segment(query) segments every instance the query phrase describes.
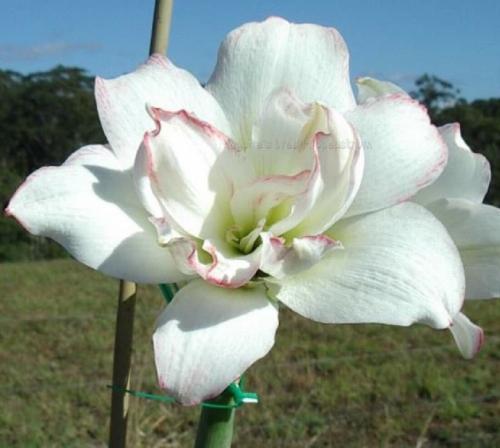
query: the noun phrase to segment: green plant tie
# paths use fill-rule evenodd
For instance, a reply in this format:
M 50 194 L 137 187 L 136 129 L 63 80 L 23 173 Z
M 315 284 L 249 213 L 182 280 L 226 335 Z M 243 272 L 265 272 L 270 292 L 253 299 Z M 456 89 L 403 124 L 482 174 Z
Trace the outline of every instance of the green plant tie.
M 238 408 L 247 403 L 258 403 L 259 399 L 258 394 L 251 392 L 243 391 L 243 377 L 239 383 L 233 383 L 229 385 L 223 393 L 231 396 L 233 403 L 227 404 L 218 403 L 217 399 L 205 401 L 201 403 L 202 407 L 217 409 L 231 409 Z M 119 386 L 109 385 L 108 387 L 114 391 L 126 393 L 139 398 L 142 398 L 165 403 L 175 403 L 175 399 L 172 397 L 164 395 L 160 395 L 124 388 Z

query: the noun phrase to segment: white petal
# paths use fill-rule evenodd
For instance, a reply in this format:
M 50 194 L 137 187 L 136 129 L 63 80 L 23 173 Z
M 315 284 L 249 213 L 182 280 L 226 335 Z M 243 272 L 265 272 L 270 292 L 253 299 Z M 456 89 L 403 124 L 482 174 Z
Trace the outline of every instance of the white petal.
M 162 217 L 159 218 L 152 216 L 148 219 L 152 223 L 156 230 L 158 239 L 158 244 L 162 246 L 166 246 L 175 241 L 186 238 L 186 235 L 177 231 L 170 221 L 166 218 Z
M 336 111 L 315 103 L 307 104 L 301 101 L 286 89 L 280 89 L 272 94 L 254 131 L 254 146 L 247 152 L 256 172 L 260 176 L 249 185 L 237 190 L 232 199 L 232 211 L 237 223 L 244 227 L 248 223 L 254 223 L 266 216 L 268 211 L 275 208 L 267 223 L 271 232 L 277 235 L 290 231 L 289 237 L 317 234 L 328 228 L 345 213 L 351 204 L 360 185 L 363 168 L 363 155 L 359 138 L 351 125 Z
M 13 216 L 31 233 L 52 238 L 66 248 L 76 259 L 89 266 L 111 276 L 144 283 L 174 282 L 184 278 L 176 268 L 168 251 L 158 245 L 155 231 L 148 219 L 145 211 L 137 200 L 130 173 L 121 170 L 119 162 L 108 148 L 96 145 L 84 147 L 76 152 L 60 167 L 44 167 L 32 174 L 18 190 L 9 204 L 6 213 Z
M 353 124 L 361 138 L 365 156 L 365 167 L 360 189 L 348 214 L 353 215 L 375 210 L 402 202 L 412 196 L 419 190 L 433 182 L 442 172 L 447 160 L 447 147 L 435 127 L 431 125 L 425 108 L 405 95 L 393 94 L 373 99 L 359 106 L 354 110 L 346 114 L 346 118 Z
M 460 132 L 460 127 L 458 123 L 454 123 L 440 127 L 439 131 L 447 145 L 449 154 L 448 162 L 444 170 L 438 179 L 433 183 L 419 192 L 412 200 L 424 205 L 441 198 L 460 198 L 467 199 L 474 202 L 481 203 L 487 192 L 491 178 L 491 172 L 488 160 L 481 154 L 473 153 L 463 139 Z
M 252 161 L 257 176 L 282 175 L 292 175 L 310 168 L 312 164 L 312 153 L 306 150 L 315 133 L 320 132 L 327 132 L 327 116 L 323 108 L 316 104 L 302 102 L 290 89 L 282 88 L 273 92 L 266 101 L 258 121 L 253 128 L 252 137 L 252 146 L 247 152 Z
M 319 234 L 323 232 L 344 216 L 355 200 L 362 182 L 365 162 L 364 151 L 359 138 L 355 130 L 339 113 L 330 109 L 328 113 L 328 134 L 318 134 L 317 139 L 319 158 L 319 172 L 314 186 L 315 194 L 311 199 L 313 204 L 302 222 L 287 235 L 287 237 Z
M 293 275 L 297 273 L 308 269 L 321 260 L 327 254 L 332 250 L 337 249 L 342 249 L 342 245 L 338 242 L 324 235 L 309 236 L 298 238 L 294 238 L 290 247 L 287 247 L 283 238 L 276 237 L 267 232 L 261 233 L 262 243 L 262 256 L 260 269 L 266 273 L 277 279 L 281 279 L 289 275 Z
M 252 138 L 253 146 L 262 149 L 272 150 L 277 149 L 281 149 L 285 151 L 289 151 L 297 148 L 302 138 L 303 127 L 314 119 L 314 103 L 307 103 L 298 98 L 296 93 L 287 88 L 279 88 L 272 92 L 267 99 L 257 122 L 253 127 Z M 315 127 L 322 131 L 320 123 L 318 123 Z M 282 169 L 282 163 L 275 168 Z
M 412 200 L 423 205 L 442 198 L 461 198 L 481 203 L 487 192 L 491 178 L 491 170 L 488 160 L 481 154 L 473 153 L 461 136 L 459 123 L 453 123 L 439 127 L 438 130 L 448 148 L 448 161 L 445 168 L 436 181 L 419 191 Z M 365 77 L 357 79 L 358 93 L 358 103 L 364 103 L 373 98 L 395 93 L 410 97 L 404 90 L 392 83 Z
M 310 145 L 312 150 L 313 160 L 305 188 L 302 193 L 298 194 L 292 202 L 289 213 L 277 220 L 269 227 L 269 231 L 276 235 L 286 234 L 288 238 L 317 234 L 321 233 L 342 217 L 350 207 L 358 191 L 361 181 L 364 164 L 363 151 L 358 137 L 353 129 L 340 114 L 331 109 L 321 108 L 323 113 L 327 116 L 327 133 L 319 132 L 314 136 Z
M 221 152 L 230 151 L 233 144 L 229 138 L 214 128 L 183 111 L 175 113 L 155 109 L 151 110 L 157 119 L 158 129 L 145 135 L 143 144 L 140 149 L 134 169 L 134 176 L 146 208 L 152 202 L 149 198 L 152 192 L 155 196 L 169 219 L 180 228 L 191 235 L 202 238 L 221 236 L 216 232 L 224 232 L 232 222 L 227 221 L 230 217 L 228 200 L 231 184 L 227 174 L 220 166 Z M 148 178 L 150 187 L 145 187 Z
M 467 359 L 473 358 L 479 351 L 484 341 L 484 334 L 481 328 L 473 323 L 462 313 L 458 313 L 454 318 L 450 329 L 457 345 L 463 357 Z
M 164 218 L 165 213 L 162 207 L 161 203 L 153 190 L 153 186 L 148 173 L 150 172 L 149 165 L 148 154 L 145 148 L 140 148 L 137 154 L 132 172 L 132 174 L 135 186 L 136 192 L 141 203 L 151 216 L 160 219 Z
M 322 322 L 337 323 L 381 323 L 397 325 L 409 325 L 415 322 L 420 322 L 439 328 L 447 328 L 462 305 L 464 290 L 464 275 L 458 252 L 442 225 L 425 209 L 415 204 L 405 203 L 378 212 L 340 221 L 328 232 L 329 236 L 342 243 L 345 249 L 333 251 L 320 262 L 307 271 L 283 279 L 278 290 L 274 292 L 279 300 L 303 316 Z
M 209 282 L 218 286 L 229 288 L 237 288 L 244 285 L 250 281 L 259 269 L 260 254 L 258 250 L 246 255 L 242 255 L 234 250 L 222 241 L 217 241 L 205 240 L 203 244 L 203 250 L 210 254 L 212 258 L 212 262 L 206 265 L 201 263 L 196 259 L 193 259 L 198 273 Z
M 194 241 L 184 238 L 175 241 L 169 245 L 169 249 L 177 263 L 181 271 L 187 274 L 192 274 L 196 273 L 208 282 L 217 286 L 227 288 L 238 288 L 249 282 L 254 276 L 259 269 L 260 259 L 260 248 L 246 255 L 242 255 L 223 240 L 205 240 L 201 246 L 197 245 Z
M 313 138 L 311 151 L 313 158 L 311 169 L 297 175 L 297 181 L 301 180 L 302 174 L 306 174 L 303 190 L 291 197 L 289 202 L 284 202 L 282 207 L 278 207 L 275 211 L 271 224 L 268 230 L 275 235 L 280 235 L 291 230 L 302 222 L 308 215 L 313 208 L 317 198 L 321 192 L 322 185 L 321 178 L 320 154 L 318 150 L 318 140 L 323 136 L 319 134 Z
M 306 102 L 318 101 L 342 111 L 351 109 L 355 104 L 349 78 L 348 53 L 344 40 L 336 30 L 308 24 L 296 25 L 279 18 L 270 18 L 260 23 L 249 23 L 231 32 L 220 46 L 216 69 L 206 87 L 216 97 L 231 121 L 235 138 L 246 146 L 250 146 L 252 126 L 256 122 L 262 111 L 267 97 L 277 88 L 286 87 L 297 94 L 300 99 Z
M 292 176 L 280 175 L 273 175 L 257 178 L 249 185 L 236 190 L 231 199 L 231 211 L 236 223 L 242 230 L 245 234 L 250 231 L 256 223 L 262 219 L 267 217 L 270 210 L 274 208 L 286 200 L 293 200 L 307 190 L 310 183 L 312 175 L 311 170 L 304 170 Z
M 232 290 L 212 286 L 202 281 L 193 281 L 178 292 L 172 302 L 159 317 L 153 339 L 157 372 L 160 386 L 181 403 L 187 405 L 193 405 L 218 395 L 232 382 L 241 376 L 250 365 L 267 354 L 274 344 L 274 338 L 278 323 L 278 309 L 269 301 L 262 286 Z
M 99 115 L 103 129 L 112 148 L 122 163 L 124 168 L 130 168 L 133 164 L 145 132 L 154 128 L 154 123 L 147 111 L 147 105 L 172 111 L 185 110 L 210 123 L 228 134 L 229 126 L 223 112 L 215 99 L 201 87 L 199 81 L 186 71 L 179 69 L 162 55 L 156 53 L 143 65 L 133 72 L 110 80 L 96 78 L 95 93 Z
M 464 265 L 466 278 L 466 299 L 477 299 L 500 298 L 500 209 L 489 205 L 479 204 L 470 201 L 458 199 L 444 199 L 431 203 L 426 207 L 443 223 L 459 250 Z
M 358 93 L 357 98 L 359 104 L 364 103 L 371 98 L 375 98 L 384 95 L 396 93 L 399 94 L 407 95 L 405 91 L 394 83 L 383 81 L 368 77 L 361 77 L 356 80 L 356 84 L 358 89 Z

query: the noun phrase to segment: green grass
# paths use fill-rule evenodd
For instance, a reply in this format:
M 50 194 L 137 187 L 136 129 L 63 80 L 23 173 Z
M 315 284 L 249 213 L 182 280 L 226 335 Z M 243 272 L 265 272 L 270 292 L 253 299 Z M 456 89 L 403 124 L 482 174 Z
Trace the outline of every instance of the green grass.
M 283 309 L 276 347 L 269 356 L 251 368 L 246 387 L 261 394 L 261 404 L 244 406 L 237 411 L 236 447 L 416 447 L 489 447 L 500 446 L 500 387 L 498 383 L 500 368 L 500 302 L 467 303 L 466 313 L 486 330 L 486 345 L 474 361 L 464 361 L 455 348 L 450 333 L 418 326 L 407 328 L 377 326 L 328 326 L 307 321 Z M 109 391 L 105 386 L 110 383 L 117 288 L 117 283 L 69 260 L 4 264 L 0 268 L 0 283 L 3 295 L 0 305 L 0 447 L 106 447 L 109 419 Z M 131 397 L 132 412 L 129 433 L 130 447 L 190 447 L 193 441 L 199 409 L 168 405 Z M 164 304 L 157 287 L 140 287 L 136 314 L 132 388 L 157 393 L 150 339 L 155 317 Z

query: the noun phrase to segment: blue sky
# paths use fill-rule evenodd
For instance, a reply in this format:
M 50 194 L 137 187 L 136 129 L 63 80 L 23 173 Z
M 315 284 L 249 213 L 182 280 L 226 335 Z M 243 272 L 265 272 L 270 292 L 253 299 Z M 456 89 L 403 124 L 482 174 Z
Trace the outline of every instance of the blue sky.
M 191 71 L 202 81 L 207 80 L 214 66 L 218 45 L 227 32 L 244 22 L 264 19 L 270 15 L 278 15 L 295 22 L 310 22 L 336 27 L 344 36 L 351 50 L 351 76 L 369 75 L 394 81 L 407 88 L 411 87 L 416 76 L 428 72 L 448 80 L 460 88 L 467 99 L 500 97 L 500 0 L 482 0 L 475 2 L 467 0 L 386 0 L 382 1 L 328 0 L 177 0 L 174 7 L 174 16 L 169 55 L 176 64 Z M 57 64 L 74 65 L 86 68 L 90 73 L 110 77 L 129 71 L 144 60 L 147 54 L 154 0 L 86 0 L 0 0 L 0 68 L 28 72 L 48 69 Z

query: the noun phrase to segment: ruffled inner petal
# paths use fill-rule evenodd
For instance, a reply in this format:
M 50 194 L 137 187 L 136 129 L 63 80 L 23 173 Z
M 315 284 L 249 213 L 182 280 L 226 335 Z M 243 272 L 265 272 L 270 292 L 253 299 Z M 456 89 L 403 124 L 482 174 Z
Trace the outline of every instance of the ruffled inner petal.
M 134 175 L 138 194 L 151 216 L 150 220 L 157 230 L 159 244 L 168 247 L 184 273 L 198 275 L 217 286 L 238 287 L 251 280 L 261 267 L 280 276 L 308 268 L 321 259 L 331 245 L 314 245 L 329 239 L 320 235 L 344 214 L 351 204 L 358 189 L 363 168 L 363 154 L 360 141 L 354 129 L 338 112 L 316 103 L 304 104 L 287 89 L 279 89 L 270 96 L 260 120 L 255 126 L 252 147 L 245 150 L 239 149 L 233 141 L 212 126 L 183 111 L 169 112 L 153 107 L 150 112 L 157 124 L 157 129 L 146 134 L 135 164 Z M 280 251 L 262 261 L 263 245 L 266 233 L 284 237 Z M 270 259 L 276 259 L 280 269 L 272 269 Z
M 223 240 L 206 240 L 203 242 L 197 241 L 187 238 L 182 238 L 174 241 L 168 245 L 171 254 L 176 261 L 180 270 L 186 274 L 197 275 L 213 285 L 226 288 L 238 288 L 249 282 L 255 275 L 259 269 L 260 261 L 260 248 L 247 254 L 242 253 Z
M 220 165 L 220 160 L 227 160 L 222 154 L 227 151 L 236 150 L 234 144 L 229 138 L 213 127 L 184 111 L 170 112 L 152 108 L 151 112 L 157 122 L 157 129 L 146 134 L 135 163 L 134 172 L 138 192 L 146 208 L 156 213 L 161 207 L 162 216 L 186 233 L 199 238 L 208 238 L 217 236 L 231 223 L 228 202 L 231 184 L 226 171 Z
M 294 238 L 291 245 L 286 245 L 283 238 L 277 237 L 266 232 L 261 234 L 262 242 L 262 252 L 260 269 L 267 274 L 277 279 L 282 279 L 308 269 L 317 263 L 322 259 L 331 251 L 337 249 L 342 249 L 342 244 L 325 235 L 308 236 L 299 238 Z

